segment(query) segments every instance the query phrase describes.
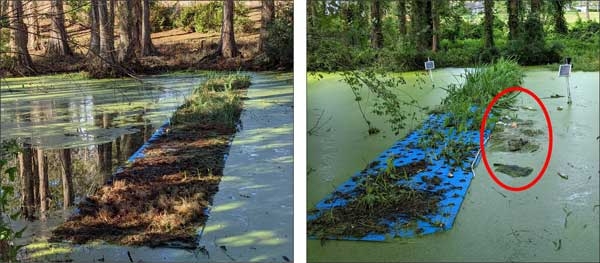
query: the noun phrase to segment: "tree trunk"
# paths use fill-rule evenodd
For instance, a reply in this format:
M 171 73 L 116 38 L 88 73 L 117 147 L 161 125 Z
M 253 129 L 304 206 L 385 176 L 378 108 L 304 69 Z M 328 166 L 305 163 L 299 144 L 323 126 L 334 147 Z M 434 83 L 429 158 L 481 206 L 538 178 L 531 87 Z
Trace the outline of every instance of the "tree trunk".
M 544 34 L 543 25 L 541 21 L 541 0 L 530 0 L 530 13 L 525 26 L 527 34 L 526 38 L 530 45 L 535 41 L 541 42 L 534 45 L 543 45 L 544 39 Z
M 541 9 L 541 0 L 531 0 L 530 3 L 531 13 L 539 18 L 540 13 Z
M 431 47 L 432 52 L 436 53 L 439 47 L 439 38 L 440 22 L 439 9 L 440 1 L 437 1 L 433 0 L 431 4 L 431 11 L 432 17 L 431 21 L 432 27 L 432 49 Z
M 55 57 L 72 56 L 73 54 L 68 44 L 67 39 L 67 34 L 64 23 L 64 17 L 63 0 L 51 0 L 51 5 L 49 14 L 51 22 L 50 38 L 48 39 L 46 51 L 48 55 Z
M 32 50 L 36 50 L 37 51 L 42 49 L 42 46 L 40 38 L 40 31 L 38 11 L 38 1 L 30 1 L 27 5 L 27 24 L 32 28 L 28 35 L 28 48 Z
M 494 0 L 485 0 L 484 3 L 484 46 L 486 49 L 490 49 L 494 48 L 493 24 L 494 16 L 493 12 L 494 4 Z
M 67 208 L 73 204 L 74 197 L 73 188 L 72 178 L 73 174 L 72 170 L 71 149 L 61 149 L 60 152 L 63 171 L 62 177 L 63 193 L 63 209 Z
M 118 1 L 119 29 L 119 46 L 118 61 L 121 63 L 128 63 L 135 59 L 135 54 L 132 39 L 133 19 L 134 19 L 132 11 L 132 0 L 127 0 L 123 1 Z
M 258 47 L 257 51 L 260 53 L 264 52 L 265 44 L 268 38 L 268 27 L 271 23 L 275 15 L 275 11 L 274 0 L 262 0 L 261 16 L 261 20 L 260 35 L 258 43 Z
M 131 22 L 131 39 L 132 47 L 133 51 L 137 57 L 142 56 L 141 37 L 141 27 L 142 23 L 141 21 L 142 15 L 141 4 L 140 0 L 131 0 L 131 15 L 132 13 Z
M 98 0 L 91 0 L 91 5 L 89 17 L 90 23 L 90 44 L 88 56 L 90 57 L 94 57 L 100 54 L 100 28 L 99 15 Z
M 431 1 L 416 0 L 411 1 L 411 32 L 413 40 L 415 47 L 418 51 L 424 51 L 431 47 L 432 34 L 431 33 Z
M 37 151 L 36 149 L 32 149 L 32 168 L 31 168 L 33 172 L 33 193 L 35 209 L 39 208 L 40 202 L 39 185 L 39 179 L 38 160 Z
M 117 137 L 115 141 L 115 151 L 116 155 L 115 157 L 118 163 L 119 162 L 120 162 L 122 157 L 121 146 L 121 137 Z
M 98 5 L 98 12 L 100 35 L 100 53 L 101 60 L 100 62 L 102 70 L 107 71 L 111 70 L 115 63 L 114 48 L 114 44 L 113 25 L 111 22 L 109 13 L 108 8 L 108 4 L 107 0 L 99 0 Z
M 9 4 L 8 0 L 0 0 L 0 16 L 6 16 L 8 14 Z
M 220 55 L 226 58 L 230 58 L 238 56 L 239 54 L 236 44 L 235 45 L 234 26 L 233 22 L 234 20 L 234 0 L 224 0 L 223 17 L 221 32 L 221 38 L 219 44 L 219 51 Z
M 509 40 L 515 40 L 518 38 L 519 30 L 519 11 L 520 1 L 522 0 L 508 0 L 507 4 L 508 18 L 509 36 Z
M 38 148 L 37 151 L 38 170 L 39 180 L 39 189 L 40 211 L 40 219 L 45 220 L 46 218 L 46 214 L 48 210 L 48 177 L 46 165 L 46 160 L 42 149 Z
M 141 42 L 142 56 L 148 56 L 156 54 L 157 52 L 152 42 L 151 36 L 150 13 L 150 7 L 149 0 L 142 0 L 142 7 L 141 5 L 142 14 L 141 25 L 142 23 L 141 31 L 142 35 L 141 38 Z
M 590 2 L 591 1 L 587 0 L 585 2 L 585 16 L 587 21 L 591 20 L 590 15 L 589 9 L 590 7 Z
M 22 151 L 18 153 L 19 166 L 19 170 L 21 181 L 22 204 L 21 209 L 21 216 L 30 220 L 34 219 L 35 212 L 34 187 L 33 177 L 32 150 L 30 145 L 23 144 Z
M 28 43 L 27 28 L 23 20 L 23 16 L 24 14 L 23 9 L 22 0 L 14 0 L 10 1 L 11 7 L 12 20 L 10 24 L 12 25 L 11 36 L 12 34 L 11 41 L 12 46 L 11 48 L 12 54 L 15 59 L 15 69 L 23 74 L 31 73 L 35 72 L 32 61 L 31 57 L 28 51 Z
M 407 21 L 406 16 L 406 0 L 398 0 L 397 2 L 398 6 L 398 10 L 399 28 L 399 32 L 401 37 L 405 37 L 407 33 L 407 29 L 406 25 Z
M 567 23 L 564 16 L 565 12 L 564 10 L 565 4 L 564 0 L 552 0 L 554 15 L 554 27 L 556 32 L 563 35 L 568 33 Z
M 379 49 L 383 47 L 383 43 L 382 22 L 382 5 L 381 0 L 373 0 L 371 3 L 371 19 L 372 23 L 371 32 L 371 44 L 372 48 Z
M 308 24 L 312 27 L 316 27 L 317 5 L 317 0 L 308 0 L 307 7 L 307 16 Z

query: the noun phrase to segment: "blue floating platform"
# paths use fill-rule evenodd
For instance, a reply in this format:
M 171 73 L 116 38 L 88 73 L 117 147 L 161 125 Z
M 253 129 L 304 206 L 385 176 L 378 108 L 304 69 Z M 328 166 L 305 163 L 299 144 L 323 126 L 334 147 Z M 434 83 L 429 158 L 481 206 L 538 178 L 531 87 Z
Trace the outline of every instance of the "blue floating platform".
M 450 114 L 431 114 L 420 128 L 415 130 L 386 150 L 373 160 L 368 168 L 358 173 L 337 187 L 335 191 L 324 198 L 316 204 L 316 212 L 309 214 L 307 218 L 309 222 L 316 219 L 328 211 L 336 207 L 343 207 L 350 201 L 344 197 L 351 198 L 356 195 L 353 191 L 363 179 L 370 175 L 377 174 L 386 168 L 389 158 L 396 167 L 407 165 L 425 160 L 427 164 L 425 169 L 406 180 L 402 180 L 397 183 L 418 190 L 422 190 L 441 193 L 438 212 L 434 214 L 423 216 L 428 220 L 416 219 L 416 227 L 408 229 L 399 226 L 409 223 L 409 219 L 403 219 L 402 215 L 395 215 L 396 221 L 385 219 L 380 221 L 389 228 L 387 233 L 371 233 L 363 237 L 342 236 L 330 237 L 324 237 L 328 239 L 366 241 L 384 241 L 388 238 L 399 237 L 406 238 L 435 233 L 451 229 L 474 175 L 471 170 L 471 165 L 475 166 L 479 162 L 478 153 L 479 147 L 473 150 L 471 155 L 460 164 L 455 164 L 445 158 L 430 158 L 430 156 L 439 156 L 449 141 L 459 141 L 465 143 L 471 143 L 479 145 L 479 131 L 470 130 L 458 132 L 453 128 L 448 128 L 443 124 Z M 431 128 L 444 134 L 444 143 L 438 145 L 434 148 L 423 150 L 417 146 L 421 137 L 428 136 L 425 132 Z M 430 180 L 437 176 L 442 182 L 438 185 L 427 184 L 423 179 Z M 484 133 L 484 138 L 488 139 L 492 131 L 488 129 Z M 308 236 L 312 239 L 319 238 L 314 236 Z M 452 171 L 453 177 L 447 176 Z M 415 233 L 417 228 L 420 233 Z

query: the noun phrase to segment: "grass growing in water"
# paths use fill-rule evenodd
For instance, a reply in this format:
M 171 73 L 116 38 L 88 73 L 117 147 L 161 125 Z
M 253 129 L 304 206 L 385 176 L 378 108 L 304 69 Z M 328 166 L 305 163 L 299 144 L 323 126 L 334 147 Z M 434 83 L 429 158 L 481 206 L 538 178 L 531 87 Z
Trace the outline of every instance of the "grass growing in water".
M 496 63 L 477 68 L 464 74 L 464 81 L 462 85 L 450 84 L 447 89 L 448 96 L 442 100 L 442 105 L 433 111 L 433 113 L 450 113 L 444 122 L 444 127 L 451 127 L 449 133 L 455 132 L 459 133 L 469 130 L 478 132 L 486 108 L 489 102 L 503 89 L 521 84 L 524 76 L 520 67 L 515 61 L 506 59 L 499 59 Z M 439 134 L 432 128 L 424 132 L 434 136 L 423 136 L 418 145 L 422 150 L 446 143 L 446 147 L 442 151 L 441 156 L 447 159 L 454 166 L 461 166 L 467 157 L 477 150 L 478 145 L 460 140 L 452 140 L 445 142 L 447 134 Z M 510 108 L 515 103 L 518 93 L 512 93 L 500 98 L 494 106 L 491 116 L 486 123 L 486 129 L 496 122 L 498 116 L 502 115 L 500 110 Z
M 402 167 L 395 167 L 392 161 L 388 161 L 386 169 L 356 179 L 361 180 L 356 188 L 349 193 L 335 192 L 329 203 L 339 198 L 346 199 L 347 205 L 326 210 L 317 218 L 308 222 L 308 234 L 323 239 L 350 236 L 360 238 L 370 233 L 388 233 L 388 227 L 382 220 L 387 219 L 395 222 L 399 219 L 409 223 L 403 227 L 415 226 L 415 220 L 426 220 L 426 215 L 438 213 L 438 206 L 443 190 L 437 192 L 416 190 L 403 183 L 416 174 L 428 164 L 424 161 L 418 162 Z M 451 113 L 444 126 L 427 130 L 416 146 L 425 149 L 444 145 L 439 157 L 447 159 L 451 166 L 461 166 L 466 158 L 474 154 L 479 145 L 460 140 L 448 139 L 449 135 L 469 130 L 479 130 L 479 125 L 486 107 L 490 100 L 503 89 L 512 86 L 518 85 L 522 82 L 523 74 L 515 61 L 501 59 L 494 64 L 479 68 L 464 74 L 465 82 L 461 85 L 452 85 L 447 88 L 448 94 L 440 107 L 435 110 L 439 113 Z M 514 103 L 516 94 L 501 97 L 495 108 L 508 108 Z M 431 178 L 422 178 L 423 182 L 430 184 L 424 189 L 432 189 L 441 183 L 442 178 L 435 176 Z M 439 130 L 450 126 L 448 134 Z M 369 168 L 375 167 L 378 163 L 372 163 Z M 439 156 L 428 156 L 429 158 L 438 159 Z M 487 123 L 495 123 L 492 117 Z M 414 231 L 419 234 L 419 228 Z
M 174 115 L 172 119 L 172 124 L 177 125 L 184 125 L 191 122 L 204 123 L 219 123 L 233 129 L 238 121 L 242 102 L 239 89 L 248 87 L 250 84 L 250 76 L 237 73 L 229 75 L 211 75 L 192 95 L 179 109 Z
M 367 175 L 350 193 L 335 192 L 330 201 L 340 198 L 348 200 L 347 206 L 335 207 L 323 213 L 316 219 L 308 222 L 308 234 L 323 239 L 330 237 L 341 237 L 350 236 L 360 238 L 370 233 L 378 233 L 383 234 L 388 232 L 388 227 L 382 220 L 386 219 L 394 221 L 398 219 L 404 219 L 410 222 L 438 211 L 439 193 L 412 189 L 406 185 L 398 184 L 399 181 L 407 179 L 425 168 L 426 163 L 422 161 L 399 167 L 394 166 L 391 161 L 388 161 L 387 167 L 378 173 Z

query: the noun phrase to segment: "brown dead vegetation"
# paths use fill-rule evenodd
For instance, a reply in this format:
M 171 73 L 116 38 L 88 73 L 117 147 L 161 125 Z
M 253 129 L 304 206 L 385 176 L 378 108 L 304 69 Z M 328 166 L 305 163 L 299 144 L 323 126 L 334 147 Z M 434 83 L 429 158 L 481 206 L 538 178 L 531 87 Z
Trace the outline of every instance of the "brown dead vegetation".
M 98 239 L 113 243 L 125 245 L 146 245 L 151 247 L 162 246 L 194 248 L 196 244 L 197 229 L 206 222 L 207 216 L 204 211 L 212 201 L 213 196 L 218 190 L 225 162 L 223 158 L 228 150 L 231 136 L 236 130 L 231 124 L 222 122 L 212 116 L 206 115 L 186 109 L 186 104 L 178 110 L 178 114 L 195 115 L 184 118 L 193 121 L 179 122 L 147 149 L 143 158 L 136 159 L 132 164 L 113 176 L 112 181 L 103 186 L 93 195 L 78 204 L 78 213 L 54 230 L 50 241 L 57 242 L 66 240 L 79 244 Z M 233 90 L 240 97 L 244 95 L 245 89 Z M 235 114 L 238 119 L 241 112 L 241 101 Z M 220 96 L 221 92 L 214 91 L 212 96 Z

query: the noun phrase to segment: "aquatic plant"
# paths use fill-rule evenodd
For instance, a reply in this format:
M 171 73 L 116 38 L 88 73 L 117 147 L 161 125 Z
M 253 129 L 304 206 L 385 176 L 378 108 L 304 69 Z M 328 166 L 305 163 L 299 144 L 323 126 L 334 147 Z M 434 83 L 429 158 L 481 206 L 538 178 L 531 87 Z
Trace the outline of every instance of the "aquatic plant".
M 209 122 L 222 125 L 225 127 L 235 128 L 241 111 L 239 110 L 242 102 L 239 92 L 237 90 L 249 87 L 250 83 L 250 76 L 238 73 L 229 74 L 209 74 L 208 79 L 195 90 L 193 95 L 181 106 L 172 119 L 172 124 L 177 125 L 189 122 Z
M 373 173 L 361 179 L 356 188 L 348 193 L 335 192 L 330 200 L 345 199 L 349 202 L 345 206 L 335 207 L 327 211 L 317 218 L 308 222 L 308 234 L 321 238 L 350 236 L 360 238 L 370 233 L 387 233 L 388 227 L 383 221 L 384 219 L 393 220 L 401 218 L 405 220 L 412 221 L 419 219 L 426 215 L 437 212 L 440 197 L 439 193 L 414 189 L 400 182 L 399 179 L 407 179 L 425 168 L 426 163 L 422 161 L 399 167 L 393 166 L 393 158 L 387 160 L 387 166 L 377 173 Z
M 11 262 L 16 261 L 16 253 L 22 246 L 13 243 L 16 238 L 20 238 L 25 229 L 14 230 L 10 223 L 10 220 L 16 220 L 20 215 L 19 211 L 12 213 L 8 211 L 7 207 L 14 196 L 14 188 L 11 184 L 16 181 L 17 168 L 14 166 L 10 166 L 8 161 L 10 158 L 14 158 L 19 151 L 19 147 L 15 140 L 3 141 L 0 144 L 0 253 L 0 261 L 7 262 Z M 8 213 L 7 217 L 4 216 Z
M 365 91 L 374 96 L 374 100 L 371 106 L 371 112 L 376 115 L 381 116 L 385 116 L 387 121 L 395 135 L 399 134 L 401 130 L 405 128 L 409 120 L 416 120 L 416 112 L 426 110 L 426 107 L 421 107 L 416 99 L 406 92 L 398 88 L 407 83 L 403 78 L 392 77 L 389 73 L 370 68 L 353 71 L 346 71 L 341 73 L 343 81 L 350 87 L 362 117 L 368 127 L 368 131 L 369 135 L 376 134 L 380 132 L 379 128 L 374 127 L 372 123 L 367 117 L 362 103 L 363 99 L 361 93 Z M 402 93 L 402 97 L 397 93 Z

